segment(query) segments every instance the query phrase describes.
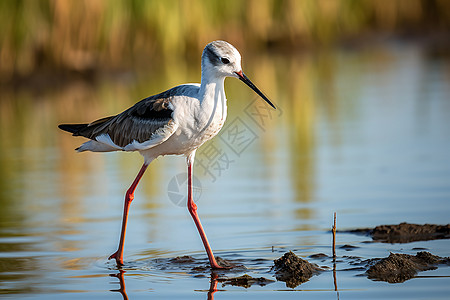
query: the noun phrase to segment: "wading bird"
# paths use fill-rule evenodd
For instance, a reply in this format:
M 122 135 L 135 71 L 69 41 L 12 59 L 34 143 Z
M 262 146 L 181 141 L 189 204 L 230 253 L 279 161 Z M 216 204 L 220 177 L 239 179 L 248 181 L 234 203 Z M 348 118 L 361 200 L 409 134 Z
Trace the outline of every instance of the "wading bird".
M 118 115 L 103 118 L 88 124 L 63 124 L 58 127 L 75 135 L 90 139 L 75 150 L 79 152 L 87 151 L 98 152 L 121 151 L 138 151 L 144 158 L 144 162 L 137 176 L 126 193 L 125 199 L 121 232 L 118 249 L 108 259 L 115 259 L 119 266 L 123 265 L 123 251 L 129 206 L 134 198 L 134 191 L 149 164 L 157 157 L 167 155 L 186 155 L 188 170 L 188 199 L 187 206 L 197 228 L 208 256 L 210 264 L 213 269 L 222 268 L 216 261 L 204 231 L 197 213 L 197 206 L 193 200 L 193 193 L 192 180 L 194 159 L 196 151 L 201 145 L 215 136 L 223 126 L 227 115 L 227 108 L 224 87 L 224 81 L 226 77 L 236 77 L 245 83 L 267 102 L 271 107 L 276 108 L 269 100 L 246 76 L 242 71 L 241 64 L 241 56 L 235 47 L 224 41 L 215 41 L 208 44 L 204 49 L 201 62 L 201 84 L 183 84 L 144 99 Z

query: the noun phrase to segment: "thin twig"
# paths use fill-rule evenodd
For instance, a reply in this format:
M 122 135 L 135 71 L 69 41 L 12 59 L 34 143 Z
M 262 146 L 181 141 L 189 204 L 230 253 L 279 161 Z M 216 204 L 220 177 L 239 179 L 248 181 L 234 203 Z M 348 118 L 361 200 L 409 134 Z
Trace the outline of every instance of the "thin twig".
M 336 212 L 334 212 L 334 220 L 332 229 L 333 239 L 332 245 L 333 259 L 333 272 L 334 286 L 335 290 L 337 293 L 337 299 L 339 300 L 339 292 L 337 286 L 336 264 Z
M 336 258 L 336 212 L 334 212 L 334 223 L 332 228 L 333 240 L 332 246 L 333 258 L 333 262 Z

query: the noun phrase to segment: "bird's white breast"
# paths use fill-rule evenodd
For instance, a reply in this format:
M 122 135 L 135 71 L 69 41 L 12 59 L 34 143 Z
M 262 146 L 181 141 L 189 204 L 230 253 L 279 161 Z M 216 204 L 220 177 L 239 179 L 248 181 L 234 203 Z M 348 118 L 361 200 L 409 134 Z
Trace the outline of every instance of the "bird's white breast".
M 196 85 L 192 85 L 191 93 L 181 96 L 174 97 L 171 103 L 174 109 L 173 120 L 179 125 L 177 130 L 168 140 L 154 148 L 141 152 L 146 157 L 156 157 L 160 155 L 175 155 L 188 154 L 202 145 L 202 144 L 216 136 L 224 124 L 227 115 L 226 100 L 223 90 L 218 93 L 206 95 L 200 100 L 198 94 L 200 88 Z

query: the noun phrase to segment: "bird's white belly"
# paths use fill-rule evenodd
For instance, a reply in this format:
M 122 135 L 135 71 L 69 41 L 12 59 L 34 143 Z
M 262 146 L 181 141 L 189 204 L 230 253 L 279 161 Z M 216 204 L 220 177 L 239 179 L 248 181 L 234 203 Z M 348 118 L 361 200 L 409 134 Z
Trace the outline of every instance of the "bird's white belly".
M 177 154 L 183 154 L 194 150 L 201 146 L 202 144 L 216 136 L 220 130 L 223 126 L 225 119 L 215 118 L 210 124 L 206 124 L 195 129 L 194 130 L 180 131 L 180 135 L 174 137 L 174 141 L 180 149 L 184 149 Z
M 179 128 L 171 137 L 161 144 L 153 148 L 146 150 L 140 152 L 144 157 L 153 158 L 166 155 L 179 155 L 188 154 L 200 147 L 202 144 L 216 136 L 224 125 L 225 118 L 214 118 L 212 122 L 208 125 L 202 126 L 198 128 L 192 128 L 179 126 Z

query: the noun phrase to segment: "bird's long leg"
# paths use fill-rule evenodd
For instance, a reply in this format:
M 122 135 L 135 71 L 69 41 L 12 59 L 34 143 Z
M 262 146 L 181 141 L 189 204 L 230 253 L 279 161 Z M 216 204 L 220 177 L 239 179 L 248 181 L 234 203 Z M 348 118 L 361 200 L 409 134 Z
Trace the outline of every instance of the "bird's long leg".
M 124 242 L 126 230 L 127 222 L 129 207 L 130 203 L 134 200 L 134 192 L 140 180 L 148 167 L 148 163 L 144 163 L 139 172 L 137 176 L 128 190 L 127 190 L 125 198 L 124 205 L 122 225 L 120 239 L 119 243 L 118 250 L 107 259 L 116 259 L 117 265 L 122 266 L 123 264 L 123 252 Z
M 201 223 L 197 213 L 197 206 L 193 200 L 193 194 L 192 177 L 193 171 L 192 169 L 194 160 L 192 155 L 192 157 L 188 159 L 188 204 L 187 202 L 188 209 L 192 217 L 200 235 L 204 246 L 208 256 L 210 264 L 213 269 L 223 269 L 216 261 L 212 251 Z

